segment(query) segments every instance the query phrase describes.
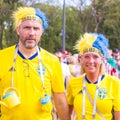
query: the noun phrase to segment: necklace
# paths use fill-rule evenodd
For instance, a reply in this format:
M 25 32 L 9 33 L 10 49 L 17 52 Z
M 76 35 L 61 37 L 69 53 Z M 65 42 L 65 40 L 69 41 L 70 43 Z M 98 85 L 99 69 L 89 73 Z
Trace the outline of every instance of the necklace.
M 86 88 L 87 90 L 86 85 L 86 79 L 84 75 L 83 84 L 83 98 L 82 102 L 83 100 L 82 109 L 82 119 L 85 119 L 86 116 L 85 115 L 86 99 Z M 99 76 L 97 86 L 96 84 L 96 89 L 94 99 L 93 105 L 92 118 L 94 119 L 95 118 L 96 110 L 96 105 L 97 99 L 99 88 L 100 83 L 101 79 L 101 76 Z

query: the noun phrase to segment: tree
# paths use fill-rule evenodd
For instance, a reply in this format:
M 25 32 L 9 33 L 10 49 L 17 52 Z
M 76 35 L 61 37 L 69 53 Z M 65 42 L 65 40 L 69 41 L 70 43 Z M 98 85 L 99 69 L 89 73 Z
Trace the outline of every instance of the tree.
M 1 50 L 4 46 L 5 47 L 9 46 L 15 42 L 14 40 L 15 38 L 15 36 L 12 26 L 11 14 L 13 10 L 14 12 L 14 8 L 15 10 L 17 6 L 21 5 L 21 3 L 19 3 L 19 0 L 3 0 L 0 4 L 0 17 L 1 15 L 0 20 L 0 48 Z
M 110 47 L 113 48 L 115 47 L 120 48 L 120 30 L 119 32 L 120 24 L 120 15 L 119 11 L 120 5 L 120 1 L 118 0 L 91 0 L 91 5 L 87 7 L 86 8 L 85 4 L 83 0 L 79 0 L 81 1 L 81 4 L 79 8 L 80 10 L 79 14 L 80 22 L 82 23 L 83 27 L 83 32 L 94 32 L 101 33 L 108 37 L 108 38 L 110 42 Z M 84 10 L 83 8 L 84 5 Z
M 94 32 L 101 33 L 108 37 L 110 40 L 110 47 L 112 48 L 116 47 L 120 48 L 120 33 L 119 29 L 120 25 L 120 15 L 119 10 L 120 4 L 119 0 L 105 0 L 107 1 L 101 0 L 102 1 L 96 0 L 91 0 L 92 4 L 88 6 L 84 0 L 79 0 L 81 1 L 79 5 L 79 7 L 70 6 L 66 6 L 66 47 L 65 49 L 71 52 L 74 52 L 73 47 L 75 45 L 75 41 L 79 39 L 79 35 L 84 33 L 85 32 Z M 48 4 L 47 3 L 43 4 L 34 4 L 34 0 L 32 0 L 32 2 L 31 6 L 40 8 L 40 9 L 44 11 L 48 17 L 49 26 L 47 30 L 44 33 L 41 39 L 40 43 L 42 47 L 49 51 L 53 53 L 57 51 L 61 51 L 62 49 L 62 39 L 60 35 L 61 35 L 62 25 L 62 10 L 61 6 L 57 6 Z M 6 5 L 3 0 L 3 2 L 0 8 L 0 15 L 3 17 L 0 17 L 0 43 L 2 47 L 6 47 L 16 43 L 18 38 L 13 30 L 12 26 L 12 21 L 10 18 L 11 12 L 19 5 L 16 1 L 18 0 L 8 0 L 8 2 Z
M 103 26 L 104 32 L 106 33 L 110 40 L 110 44 L 111 46 L 109 47 L 114 48 L 119 48 L 120 50 L 120 8 L 119 10 L 120 6 L 120 2 L 119 0 L 116 0 L 112 1 L 109 5 L 107 9 L 107 13 L 105 14 L 105 18 Z
M 61 34 L 62 30 L 62 9 L 60 7 L 44 5 L 42 4 L 36 4 L 38 5 L 34 5 L 34 7 L 38 7 L 46 13 L 49 19 L 49 26 L 45 33 L 44 34 L 41 40 L 41 43 L 42 47 L 53 53 L 57 51 L 61 51 L 62 49 L 62 38 Z M 79 15 L 79 10 L 75 7 L 66 7 L 66 39 L 65 37 L 66 41 L 66 48 L 67 50 L 72 52 L 73 50 L 73 45 L 74 45 L 76 40 L 78 39 L 82 26 L 80 22 L 79 23 L 78 13 Z

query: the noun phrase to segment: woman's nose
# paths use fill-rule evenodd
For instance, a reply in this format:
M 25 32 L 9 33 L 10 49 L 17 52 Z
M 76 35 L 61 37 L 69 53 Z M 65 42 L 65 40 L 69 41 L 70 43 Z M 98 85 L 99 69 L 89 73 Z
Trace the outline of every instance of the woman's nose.
M 89 63 L 90 61 L 91 63 L 95 61 L 94 60 L 92 57 L 89 59 Z

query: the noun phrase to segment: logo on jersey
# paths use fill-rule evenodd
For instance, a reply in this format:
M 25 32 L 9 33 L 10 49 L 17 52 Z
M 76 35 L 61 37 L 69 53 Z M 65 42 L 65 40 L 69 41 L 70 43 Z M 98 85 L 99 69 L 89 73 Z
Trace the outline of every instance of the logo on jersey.
M 105 88 L 101 88 L 100 90 L 99 88 L 98 95 L 100 99 L 104 99 L 106 97 L 107 93 L 106 89 Z
M 11 71 L 16 71 L 14 67 L 12 67 L 8 70 Z
M 43 74 L 44 75 L 46 70 L 44 66 L 42 64 L 42 71 L 40 70 L 40 66 L 37 67 L 38 74 L 41 76 L 41 74 Z M 42 73 L 41 73 L 41 72 L 42 72 Z
M 77 93 L 79 94 L 83 94 L 83 91 L 81 90 Z

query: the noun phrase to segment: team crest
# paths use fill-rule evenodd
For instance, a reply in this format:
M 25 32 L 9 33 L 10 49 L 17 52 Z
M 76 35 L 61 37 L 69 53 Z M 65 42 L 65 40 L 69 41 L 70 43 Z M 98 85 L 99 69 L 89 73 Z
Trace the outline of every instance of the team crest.
M 107 93 L 106 89 L 105 88 L 101 88 L 100 90 L 99 88 L 98 95 L 100 99 L 104 99 L 106 97 Z
M 42 64 L 42 72 L 44 76 L 46 70 L 44 66 Z M 38 65 L 37 70 L 39 75 L 41 75 L 40 67 Z

